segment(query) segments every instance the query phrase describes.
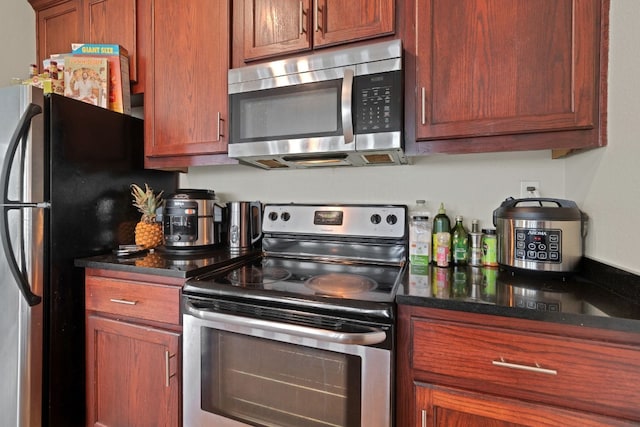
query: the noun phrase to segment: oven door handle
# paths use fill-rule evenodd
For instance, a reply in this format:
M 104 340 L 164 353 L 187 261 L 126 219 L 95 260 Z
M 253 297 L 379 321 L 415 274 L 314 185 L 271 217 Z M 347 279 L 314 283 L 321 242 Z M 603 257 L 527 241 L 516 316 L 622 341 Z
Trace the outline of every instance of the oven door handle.
M 207 321 L 212 321 L 260 329 L 280 333 L 310 338 L 336 343 L 351 345 L 373 345 L 386 341 L 386 333 L 383 329 L 370 328 L 370 332 L 356 333 L 350 333 L 316 328 L 292 324 L 252 318 L 208 311 L 196 308 L 193 304 L 187 301 L 184 306 L 187 313 L 197 318 Z

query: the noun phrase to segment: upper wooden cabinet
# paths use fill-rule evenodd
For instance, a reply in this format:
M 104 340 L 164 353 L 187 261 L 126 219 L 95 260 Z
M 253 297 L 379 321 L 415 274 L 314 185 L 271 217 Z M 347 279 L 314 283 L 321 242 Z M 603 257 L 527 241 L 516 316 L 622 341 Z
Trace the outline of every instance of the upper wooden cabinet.
M 70 52 L 72 43 L 82 40 L 83 35 L 82 22 L 82 0 L 76 0 L 50 1 L 52 0 L 28 0 L 36 13 L 37 63 L 39 69 L 42 70 L 43 64 L 43 59 L 49 58 L 51 54 Z
M 43 59 L 48 58 L 51 54 L 71 52 L 71 43 L 100 43 L 119 44 L 127 49 L 129 54 L 130 80 L 135 83 L 132 87 L 132 93 L 144 93 L 144 68 L 146 56 L 138 54 L 141 46 L 144 50 L 146 39 L 140 40 L 147 33 L 137 31 L 151 26 L 146 19 L 151 17 L 144 7 L 149 5 L 149 0 L 29 0 L 36 13 L 37 29 L 37 51 L 38 65 L 41 69 Z M 139 8 L 143 13 L 139 14 Z
M 118 44 L 126 48 L 129 54 L 129 68 L 130 80 L 134 82 L 138 80 L 136 31 L 136 0 L 85 0 L 83 5 L 84 33 L 84 42 L 91 43 L 105 43 Z
M 155 168 L 183 168 L 194 165 L 226 162 L 227 140 L 227 73 L 229 65 L 229 5 L 227 1 L 196 0 L 181 1 L 169 0 L 151 0 L 153 25 L 151 31 L 149 60 L 147 64 L 146 88 L 144 105 L 145 127 L 145 166 Z
M 608 12 L 608 0 L 543 0 L 532 2 L 517 0 L 480 0 L 451 2 L 446 0 L 408 0 L 407 11 L 416 10 L 415 21 L 406 26 L 405 45 L 408 54 L 407 81 L 407 115 L 406 126 L 409 140 L 420 140 L 413 149 L 417 152 L 451 152 L 498 151 L 547 148 L 584 148 L 605 145 L 603 127 L 606 101 L 600 79 L 606 80 L 606 59 L 601 46 L 601 32 L 605 31 Z
M 238 56 L 241 62 L 305 51 L 314 48 L 329 46 L 386 35 L 393 34 L 395 22 L 395 0 L 356 0 L 347 2 L 340 0 L 239 0 L 234 2 L 234 57 Z

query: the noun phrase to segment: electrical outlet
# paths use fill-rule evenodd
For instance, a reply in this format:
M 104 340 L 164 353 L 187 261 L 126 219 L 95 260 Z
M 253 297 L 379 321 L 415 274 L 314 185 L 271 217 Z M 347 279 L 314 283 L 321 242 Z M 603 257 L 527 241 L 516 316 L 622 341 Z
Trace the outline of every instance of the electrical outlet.
M 540 197 L 540 185 L 539 181 L 520 181 L 520 197 L 523 198 Z

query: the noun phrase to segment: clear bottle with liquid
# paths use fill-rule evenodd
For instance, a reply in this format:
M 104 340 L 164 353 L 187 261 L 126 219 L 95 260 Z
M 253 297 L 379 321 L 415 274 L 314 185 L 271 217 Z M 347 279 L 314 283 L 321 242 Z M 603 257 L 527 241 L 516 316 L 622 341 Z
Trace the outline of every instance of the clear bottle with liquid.
M 452 248 L 452 261 L 454 265 L 466 265 L 468 262 L 469 247 L 468 238 L 468 233 L 463 224 L 463 216 L 455 216 L 455 224 L 451 232 Z
M 432 237 L 431 226 L 429 219 L 430 214 L 427 209 L 425 200 L 417 200 L 415 206 L 410 210 L 409 233 L 409 259 L 412 265 L 429 265 L 431 258 L 431 241 Z
M 441 203 L 437 215 L 434 217 L 432 231 L 432 254 L 434 254 L 434 258 L 436 258 L 436 254 L 441 253 L 447 254 L 446 255 L 446 265 L 441 266 L 447 266 L 451 260 L 451 256 L 450 252 L 451 248 L 450 234 L 451 228 L 450 220 L 446 213 L 443 202 Z M 438 245 L 446 245 L 448 246 L 439 249 Z M 443 260 L 439 265 L 445 264 Z M 439 232 L 440 234 L 438 239 Z

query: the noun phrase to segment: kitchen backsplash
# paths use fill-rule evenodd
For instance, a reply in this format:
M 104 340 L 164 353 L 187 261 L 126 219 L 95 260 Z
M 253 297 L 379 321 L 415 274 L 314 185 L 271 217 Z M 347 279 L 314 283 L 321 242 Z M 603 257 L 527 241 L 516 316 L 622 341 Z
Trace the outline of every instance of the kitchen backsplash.
M 451 219 L 462 214 L 466 226 L 470 229 L 472 218 L 479 218 L 481 227 L 492 227 L 492 213 L 507 196 L 520 197 L 520 180 L 535 180 L 540 182 L 540 196 L 564 198 L 564 160 L 550 160 L 550 152 L 542 152 L 447 155 L 413 158 L 411 165 L 361 168 L 325 168 L 310 170 L 282 170 L 266 171 L 241 165 L 191 168 L 188 174 L 181 175 L 181 185 L 186 188 L 212 188 L 222 201 L 241 200 L 259 200 L 265 202 L 363 203 L 398 203 L 413 205 L 417 199 L 425 199 L 430 212 L 435 215 L 440 202 L 444 202 Z

